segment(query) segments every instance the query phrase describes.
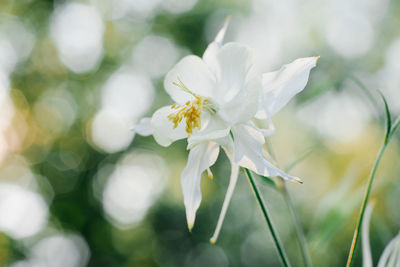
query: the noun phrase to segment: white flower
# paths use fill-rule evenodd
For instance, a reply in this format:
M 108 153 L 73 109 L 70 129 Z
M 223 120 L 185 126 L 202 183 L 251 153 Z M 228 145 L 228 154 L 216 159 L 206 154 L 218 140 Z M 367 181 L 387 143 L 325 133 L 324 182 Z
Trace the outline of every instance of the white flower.
M 201 202 L 200 182 L 202 173 L 207 170 L 211 178 L 212 174 L 209 168 L 214 164 L 222 147 L 230 160 L 232 167 L 230 182 L 218 223 L 217 228 L 211 241 L 215 243 L 238 177 L 239 166 L 249 169 L 263 176 L 280 176 L 288 180 L 301 183 L 300 179 L 285 173 L 266 160 L 263 155 L 264 136 L 271 134 L 271 129 L 259 129 L 252 122 L 252 118 L 266 119 L 270 122 L 270 117 L 286 104 L 294 95 L 304 89 L 307 82 L 310 69 L 315 66 L 318 57 L 299 59 L 275 72 L 257 75 L 252 72 L 253 56 L 251 49 L 237 43 L 221 44 L 228 24 L 228 19 L 214 41 L 207 48 L 202 58 L 191 55 L 184 58 L 174 66 L 172 70 L 165 76 L 164 88 L 176 104 L 160 108 L 154 113 L 151 119 L 145 118 L 133 129 L 140 134 L 147 135 L 152 134 L 160 145 L 167 146 L 176 140 L 186 138 L 188 142 L 189 155 L 187 164 L 181 175 L 182 186 L 189 230 L 193 227 L 196 212 Z
M 377 267 L 385 267 L 400 266 L 400 231 L 389 243 L 384 250 L 378 262 Z M 373 204 L 368 204 L 365 212 L 365 216 L 362 225 L 362 241 L 363 263 L 363 267 L 373 267 L 373 262 L 371 252 L 369 237 L 369 226 L 373 208 Z

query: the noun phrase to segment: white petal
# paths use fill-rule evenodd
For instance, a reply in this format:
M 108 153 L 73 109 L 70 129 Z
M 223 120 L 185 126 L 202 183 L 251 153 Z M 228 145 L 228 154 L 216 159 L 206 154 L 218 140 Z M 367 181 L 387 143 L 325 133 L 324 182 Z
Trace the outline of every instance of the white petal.
M 164 146 L 168 146 L 174 141 L 185 138 L 187 137 L 187 133 L 185 129 L 185 118 L 174 130 L 172 121 L 169 120 L 167 116 L 176 111 L 172 109 L 171 110 L 171 106 L 166 106 L 157 110 L 153 115 L 151 121 L 151 126 L 153 130 L 153 135 L 155 139 L 160 145 Z
M 216 72 L 218 68 L 218 64 L 216 58 L 216 56 L 220 49 L 230 20 L 230 16 L 228 16 L 225 22 L 223 27 L 220 30 L 216 36 L 213 42 L 209 44 L 203 55 L 203 59 L 209 67 L 213 72 Z
M 217 140 L 216 141 L 224 150 L 226 154 L 230 161 L 230 162 L 234 162 L 235 159 L 234 154 L 234 145 L 232 137 L 230 135 L 225 137 Z
M 377 267 L 399 266 L 400 264 L 400 232 L 399 232 L 396 237 L 391 240 L 384 250 L 379 260 Z
M 147 118 L 142 118 L 139 122 L 139 123 L 133 126 L 132 129 L 134 132 L 139 134 L 140 135 L 144 136 L 148 136 L 153 134 L 153 130 L 151 126 L 151 118 L 145 117 Z
M 214 41 L 215 42 L 221 45 L 222 45 L 223 40 L 227 29 L 228 28 L 231 16 L 227 16 L 226 20 L 225 21 L 223 26 L 218 33 L 215 38 Z
M 373 205 L 369 204 L 368 204 L 365 211 L 365 215 L 364 219 L 362 223 L 362 249 L 363 263 L 363 267 L 372 267 L 372 260 L 370 244 L 369 233 L 369 229 L 370 221 L 372 213 Z
M 316 66 L 316 63 L 319 57 L 310 57 L 306 58 L 301 58 L 296 60 L 289 64 L 283 66 L 279 71 L 271 72 L 263 74 L 262 82 L 264 88 L 262 108 L 266 110 L 268 114 L 273 115 L 288 103 L 295 95 L 303 90 L 307 83 L 311 69 Z
M 302 183 L 298 177 L 292 176 L 287 174 L 272 164 L 263 157 L 263 145 L 265 141 L 263 134 L 259 131 L 255 127 L 250 125 L 241 124 L 232 128 L 234 138 L 235 160 L 240 166 L 250 169 L 260 175 L 267 176 L 279 176 L 283 178 L 293 182 Z
M 231 162 L 231 174 L 229 184 L 225 198 L 223 204 L 216 228 L 214 233 L 210 240 L 211 243 L 215 243 L 217 241 L 223 222 L 230 202 L 236 185 L 239 173 L 239 166 L 232 161 Z
M 259 98 L 262 90 L 262 86 L 260 77 L 256 76 L 248 79 L 242 90 L 230 101 L 221 105 L 218 113 L 223 119 L 232 124 L 240 123 L 245 122 L 253 118 L 256 113 L 258 109 Z
M 200 96 L 207 97 L 212 97 L 215 86 L 215 78 L 206 64 L 202 59 L 196 56 L 191 55 L 185 57 L 173 67 L 173 69 L 169 71 L 165 78 L 164 82 L 164 86 L 167 92 L 175 102 L 182 104 L 194 97 L 191 94 L 186 92 L 179 87 L 173 84 L 178 83 L 180 79 L 183 83 L 191 92 Z
M 217 91 L 215 96 L 215 100 L 220 102 L 228 102 L 232 100 L 239 92 L 245 88 L 246 77 L 249 70 L 253 63 L 253 55 L 251 50 L 245 46 L 237 43 L 228 43 L 223 46 L 216 55 L 219 67 L 216 74 L 218 83 L 217 86 Z
M 201 143 L 190 150 L 187 164 L 181 175 L 181 179 L 184 201 L 186 212 L 187 221 L 189 230 L 191 230 L 194 224 L 196 212 L 201 202 L 201 197 L 202 199 L 200 184 L 201 178 L 201 174 L 208 168 L 215 163 L 218 156 L 219 150 L 219 145 L 214 142 L 209 142 L 205 143 Z
M 267 128 L 258 129 L 264 136 L 265 137 L 269 137 L 273 135 L 274 135 L 275 131 L 275 127 L 270 116 L 268 116 L 266 120 L 267 124 L 268 124 Z
M 230 130 L 230 126 L 223 120 L 218 116 L 214 114 L 209 114 L 209 117 L 205 123 L 204 120 L 204 116 L 202 119 L 202 124 L 205 124 L 203 128 L 199 131 L 191 135 L 188 139 L 188 149 L 190 149 L 201 142 L 212 140 L 215 140 L 224 137 L 228 135 Z

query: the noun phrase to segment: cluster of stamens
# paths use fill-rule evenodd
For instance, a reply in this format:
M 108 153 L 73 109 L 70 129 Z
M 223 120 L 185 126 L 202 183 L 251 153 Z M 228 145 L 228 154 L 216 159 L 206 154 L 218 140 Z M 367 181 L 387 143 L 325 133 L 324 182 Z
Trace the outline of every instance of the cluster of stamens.
M 184 105 L 175 104 L 171 106 L 171 110 L 172 109 L 177 111 L 168 115 L 168 119 L 173 123 L 173 129 L 177 128 L 180 122 L 185 118 L 186 120 L 186 129 L 185 129 L 188 134 L 192 134 L 195 128 L 201 129 L 201 113 L 203 106 L 204 102 L 206 98 L 196 95 L 189 90 L 178 77 L 178 83 L 174 82 L 172 84 L 191 94 L 195 98 L 191 101 L 187 101 Z

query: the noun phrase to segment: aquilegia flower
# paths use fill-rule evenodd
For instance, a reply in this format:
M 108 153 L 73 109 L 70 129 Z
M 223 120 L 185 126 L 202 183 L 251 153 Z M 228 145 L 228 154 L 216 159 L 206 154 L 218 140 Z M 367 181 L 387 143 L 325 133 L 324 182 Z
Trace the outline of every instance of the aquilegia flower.
M 231 171 L 230 182 L 216 230 L 211 241 L 215 242 L 221 226 L 238 177 L 239 166 L 250 169 L 260 175 L 267 176 L 278 176 L 291 181 L 302 183 L 299 178 L 286 174 L 264 158 L 263 151 L 264 137 L 273 134 L 271 116 L 281 109 L 294 95 L 304 89 L 307 82 L 310 70 L 316 65 L 317 57 L 299 59 L 275 72 L 258 75 L 252 71 L 253 59 L 252 51 L 247 47 L 238 43 L 229 43 L 221 45 L 228 25 L 228 20 L 215 39 L 207 48 L 202 58 L 192 55 L 185 57 L 172 68 L 165 77 L 164 84 L 165 89 L 175 103 L 158 109 L 151 118 L 144 118 L 133 130 L 142 135 L 153 135 L 156 141 L 163 146 L 168 146 L 175 140 L 187 138 L 189 153 L 187 164 L 181 175 L 181 179 L 188 226 L 190 231 L 194 224 L 196 212 L 201 202 L 200 182 L 202 173 L 207 170 L 210 178 L 213 176 L 209 168 L 215 163 L 221 146 L 231 162 Z M 269 121 L 270 129 L 258 129 L 252 121 L 255 118 Z

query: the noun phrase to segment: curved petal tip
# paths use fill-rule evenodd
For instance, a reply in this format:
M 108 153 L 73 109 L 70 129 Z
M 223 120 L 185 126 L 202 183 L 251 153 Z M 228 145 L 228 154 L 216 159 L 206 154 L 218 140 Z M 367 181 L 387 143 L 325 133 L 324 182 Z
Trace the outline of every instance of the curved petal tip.
M 295 177 L 292 181 L 299 184 L 303 184 L 303 181 L 299 178 Z
M 193 232 L 192 231 L 194 225 L 194 222 L 188 222 L 188 228 L 189 232 Z

